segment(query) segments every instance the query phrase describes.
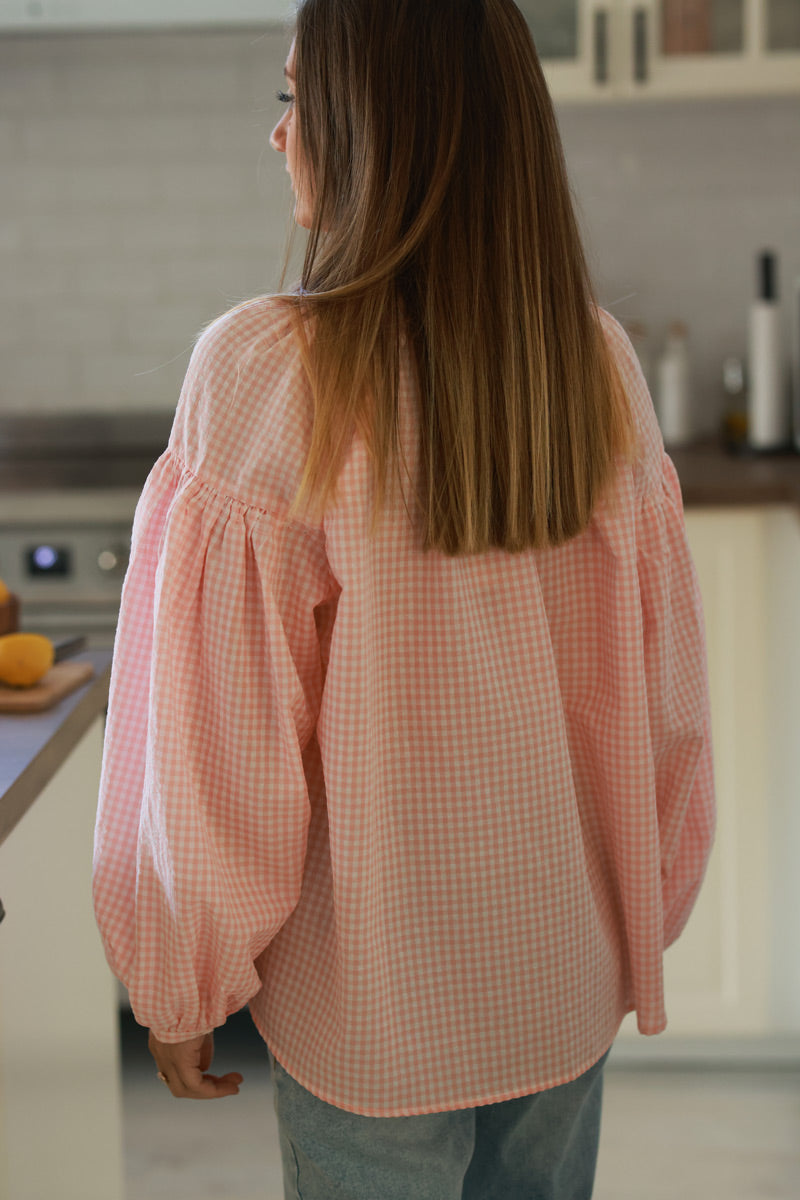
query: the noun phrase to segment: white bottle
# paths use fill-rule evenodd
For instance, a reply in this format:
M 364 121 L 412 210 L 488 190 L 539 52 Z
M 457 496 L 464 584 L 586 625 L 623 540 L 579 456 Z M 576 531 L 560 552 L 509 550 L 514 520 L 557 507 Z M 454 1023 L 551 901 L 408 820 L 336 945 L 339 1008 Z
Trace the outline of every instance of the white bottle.
M 772 450 L 785 447 L 789 439 L 789 408 L 784 388 L 779 305 L 777 301 L 777 272 L 775 254 L 763 251 L 758 260 L 759 281 L 758 298 L 751 304 L 749 316 L 749 364 L 748 443 L 756 450 Z
M 688 332 L 683 322 L 675 321 L 669 326 L 664 350 L 657 363 L 656 388 L 656 403 L 657 413 L 665 445 L 679 446 L 691 440 L 694 432 L 692 421 L 689 377 Z

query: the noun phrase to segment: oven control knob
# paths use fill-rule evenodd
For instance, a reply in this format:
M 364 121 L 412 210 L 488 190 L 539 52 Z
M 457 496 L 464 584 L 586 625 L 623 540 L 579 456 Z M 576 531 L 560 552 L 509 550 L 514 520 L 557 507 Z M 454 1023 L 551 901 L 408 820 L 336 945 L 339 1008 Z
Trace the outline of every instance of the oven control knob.
M 107 574 L 120 574 L 124 572 L 127 566 L 129 553 L 127 548 L 123 545 L 114 545 L 101 551 L 97 559 L 97 564 L 100 570 Z

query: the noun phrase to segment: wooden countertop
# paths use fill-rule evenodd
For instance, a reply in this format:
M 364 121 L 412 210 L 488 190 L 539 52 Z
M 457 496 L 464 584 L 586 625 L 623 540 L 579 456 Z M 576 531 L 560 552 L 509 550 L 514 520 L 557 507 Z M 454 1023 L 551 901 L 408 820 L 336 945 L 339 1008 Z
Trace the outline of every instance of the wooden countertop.
M 0 844 L 4 841 L 95 720 L 105 709 L 108 697 L 112 656 L 110 650 L 89 650 L 73 657 L 75 661 L 91 662 L 95 670 L 94 677 L 50 709 L 37 714 L 3 714 L 0 718 Z
M 800 453 L 758 454 L 751 452 L 726 450 L 722 444 L 713 439 L 687 446 L 667 448 L 678 472 L 685 507 L 784 504 L 795 505 L 800 513 Z

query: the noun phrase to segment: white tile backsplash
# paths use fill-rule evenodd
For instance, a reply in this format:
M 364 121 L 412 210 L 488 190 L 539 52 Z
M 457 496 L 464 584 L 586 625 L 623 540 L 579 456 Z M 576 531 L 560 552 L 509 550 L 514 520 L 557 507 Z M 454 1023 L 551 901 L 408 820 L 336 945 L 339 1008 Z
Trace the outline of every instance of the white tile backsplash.
M 617 105 L 604 109 L 588 106 L 564 108 L 559 115 L 567 161 L 593 263 L 601 300 L 623 321 L 639 321 L 648 329 L 646 347 L 652 364 L 660 353 L 667 324 L 679 318 L 689 327 L 693 405 L 696 426 L 700 432 L 716 428 L 727 402 L 721 385 L 721 363 L 730 354 L 746 358 L 748 308 L 756 288 L 756 256 L 761 249 L 775 249 L 779 259 L 779 284 L 783 310 L 785 379 L 789 388 L 792 326 L 791 292 L 794 279 L 800 275 L 800 98 L 682 101 Z
M 192 342 L 204 323 L 242 299 L 277 286 L 292 206 L 284 163 L 268 147 L 287 46 L 284 33 L 211 32 L 0 37 L 0 343 L 3 363 L 0 410 L 60 411 L 174 408 Z M 563 107 L 559 113 L 568 165 L 601 299 L 622 319 L 644 321 L 653 360 L 668 322 L 679 317 L 689 325 L 698 425 L 713 426 L 721 413 L 720 364 L 725 355 L 745 352 L 747 307 L 753 292 L 755 253 L 767 245 L 778 250 L 783 296 L 800 267 L 800 101 L 793 98 Z
M 64 411 L 64 396 L 77 395 L 79 351 L 39 344 L 31 339 L 23 345 L 3 355 L 3 412 L 18 413 L 38 411 Z

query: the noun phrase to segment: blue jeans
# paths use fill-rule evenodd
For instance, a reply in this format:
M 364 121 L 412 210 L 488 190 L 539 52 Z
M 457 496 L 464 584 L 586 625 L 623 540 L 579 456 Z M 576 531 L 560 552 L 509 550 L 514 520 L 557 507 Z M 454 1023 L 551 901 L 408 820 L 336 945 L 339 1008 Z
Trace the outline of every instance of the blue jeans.
M 373 1118 L 347 1112 L 330 1105 L 303 1089 L 273 1058 L 273 1084 L 280 1139 L 286 1200 L 589 1200 L 593 1189 L 601 1115 L 603 1069 L 607 1053 L 587 1072 L 570 1083 L 528 1096 L 469 1109 L 407 1117 Z

